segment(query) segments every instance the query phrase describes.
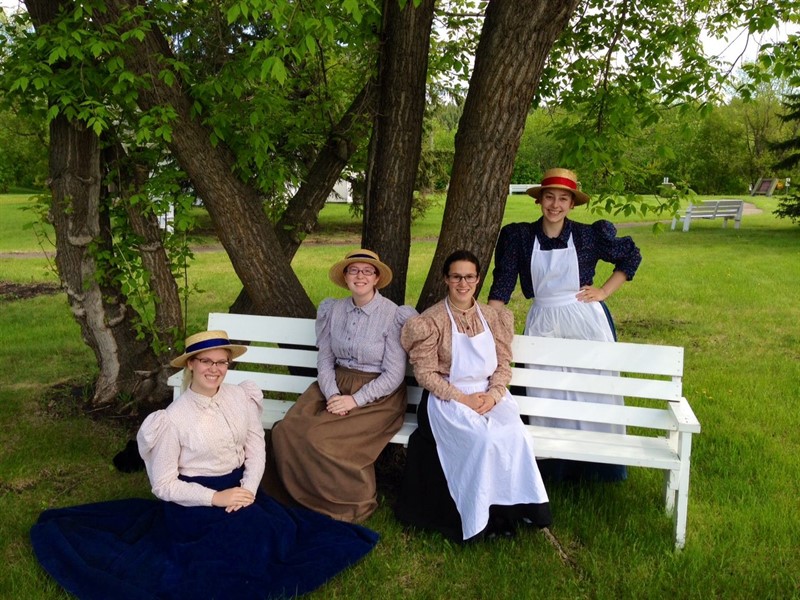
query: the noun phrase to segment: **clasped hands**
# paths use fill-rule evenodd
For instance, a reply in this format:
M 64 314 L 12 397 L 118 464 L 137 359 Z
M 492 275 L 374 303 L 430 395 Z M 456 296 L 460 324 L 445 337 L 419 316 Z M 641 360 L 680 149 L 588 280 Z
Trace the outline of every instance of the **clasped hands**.
M 467 395 L 463 395 L 456 400 L 465 405 L 482 415 L 488 412 L 497 405 L 497 401 L 490 394 L 483 392 L 480 392 Z
M 326 408 L 328 412 L 341 416 L 347 415 L 349 411 L 356 408 L 357 404 L 352 395 L 334 395 L 327 401 Z
M 225 507 L 226 513 L 234 512 L 250 505 L 254 502 L 255 498 L 254 494 L 250 491 L 242 487 L 237 487 L 215 492 L 212 498 L 212 505 L 218 507 Z

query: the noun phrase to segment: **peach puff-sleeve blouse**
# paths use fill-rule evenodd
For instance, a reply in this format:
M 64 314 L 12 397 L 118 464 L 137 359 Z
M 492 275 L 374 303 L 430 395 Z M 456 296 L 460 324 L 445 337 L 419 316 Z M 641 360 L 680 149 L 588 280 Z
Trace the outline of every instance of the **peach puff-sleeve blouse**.
M 261 416 L 263 405 L 263 391 L 252 381 L 245 381 L 238 385 L 222 384 L 215 396 L 208 397 L 188 389 L 167 408 L 150 414 L 143 423 L 137 435 L 138 449 L 145 463 L 153 494 L 161 500 L 174 502 L 184 506 L 211 506 L 215 491 L 200 484 L 181 480 L 178 476 L 218 476 L 227 474 L 244 465 L 244 472 L 240 485 L 255 494 L 265 470 L 265 442 Z
M 417 382 L 440 399 L 452 400 L 463 394 L 445 379 L 449 374 L 452 355 L 452 327 L 444 302 L 441 301 L 405 323 L 401 333 L 401 344 L 408 354 Z M 496 308 L 480 303 L 480 307 L 495 341 L 498 366 L 489 379 L 488 393 L 497 401 L 502 398 L 511 379 L 510 363 L 512 358 L 511 345 L 514 334 L 514 315 L 508 308 Z M 471 337 L 483 331 L 483 326 L 476 307 L 477 303 L 466 311 L 450 306 L 458 331 Z

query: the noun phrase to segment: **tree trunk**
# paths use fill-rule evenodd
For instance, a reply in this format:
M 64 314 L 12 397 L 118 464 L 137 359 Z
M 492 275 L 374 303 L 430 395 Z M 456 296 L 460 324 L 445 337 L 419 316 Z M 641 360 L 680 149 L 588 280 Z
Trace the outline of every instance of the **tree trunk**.
M 380 98 L 370 143 L 362 240 L 362 245 L 377 252 L 395 273 L 391 284 L 382 290 L 383 294 L 399 304 L 404 304 L 410 247 L 411 213 L 415 180 L 421 151 L 422 129 L 425 104 L 426 79 L 434 0 L 422 0 L 418 7 L 408 1 L 402 9 L 397 0 L 385 0 L 381 52 L 379 59 L 379 80 Z
M 191 114 L 191 101 L 182 86 L 180 73 L 174 72 L 175 83 L 169 86 L 159 75 L 173 56 L 166 39 L 155 26 L 150 26 L 141 41 L 131 37 L 130 52 L 126 57 L 126 66 L 139 75 L 150 79 L 152 87 L 140 89 L 137 99 L 138 106 L 145 111 L 161 106 L 170 106 L 176 113 L 171 125 L 173 132 L 169 147 L 206 206 L 221 242 L 231 260 L 233 267 L 253 302 L 256 313 L 300 317 L 314 317 L 315 308 L 290 266 L 264 210 L 258 191 L 240 180 L 233 171 L 234 157 L 225 144 L 212 145 L 209 133 Z M 138 25 L 136 20 L 120 22 L 120 17 L 128 14 L 137 3 L 120 0 L 108 0 L 106 12 L 95 12 L 93 16 L 102 24 L 118 27 L 121 33 Z
M 113 282 L 113 273 L 101 273 L 95 257 L 103 252 L 112 253 L 113 248 L 108 214 L 100 203 L 103 198 L 100 139 L 81 124 L 72 123 L 62 116 L 57 116 L 50 124 L 50 184 L 52 199 L 49 217 L 56 234 L 56 265 L 74 317 L 80 326 L 83 339 L 95 354 L 99 372 L 92 401 L 93 406 L 111 406 L 122 397 L 131 401 L 134 408 L 138 402 L 156 402 L 161 399 L 158 382 L 165 386 L 165 376 L 159 376 L 161 368 L 147 341 L 137 340 L 134 325 L 135 314 L 128 306 L 126 297 Z M 27 0 L 26 5 L 35 27 L 41 27 L 55 18 L 62 3 L 58 0 Z
M 422 311 L 442 298 L 445 292 L 441 269 L 448 254 L 457 249 L 469 249 L 480 259 L 482 280 L 486 275 L 503 217 L 514 160 L 524 128 L 526 118 L 547 57 L 554 41 L 563 30 L 576 6 L 578 0 L 560 0 L 552 2 L 540 2 L 536 0 L 494 0 L 488 3 L 485 20 L 475 58 L 475 65 L 455 142 L 455 156 L 441 232 L 434 258 L 417 306 Z
M 129 309 L 125 296 L 108 282 L 114 280 L 108 272 L 98 277 L 98 265 L 94 258 L 98 252 L 113 252 L 108 214 L 101 208 L 101 178 L 99 140 L 95 134 L 58 116 L 50 125 L 50 184 L 52 195 L 50 218 L 56 233 L 56 264 L 74 316 L 79 323 L 84 340 L 94 352 L 99 369 L 92 403 L 96 406 L 113 404 L 121 394 L 133 400 L 153 402 L 154 384 L 153 374 L 159 371 L 158 361 L 145 340 L 136 340 L 133 311 Z

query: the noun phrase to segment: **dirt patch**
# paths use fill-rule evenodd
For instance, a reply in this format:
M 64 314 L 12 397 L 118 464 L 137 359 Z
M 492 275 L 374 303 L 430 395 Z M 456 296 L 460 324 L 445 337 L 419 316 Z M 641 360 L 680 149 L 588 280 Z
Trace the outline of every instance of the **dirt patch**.
M 0 300 L 16 300 L 33 298 L 42 295 L 51 295 L 60 293 L 61 289 L 59 285 L 52 283 L 43 283 L 23 284 L 4 281 L 0 281 Z

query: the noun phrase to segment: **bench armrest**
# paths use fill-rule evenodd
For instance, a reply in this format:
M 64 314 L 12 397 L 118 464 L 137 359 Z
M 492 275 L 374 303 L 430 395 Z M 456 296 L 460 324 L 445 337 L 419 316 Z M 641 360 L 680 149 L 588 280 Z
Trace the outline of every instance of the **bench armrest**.
M 698 433 L 702 430 L 699 422 L 685 397 L 676 402 L 669 402 L 669 409 L 673 416 L 678 426 L 678 431 L 693 433 Z

